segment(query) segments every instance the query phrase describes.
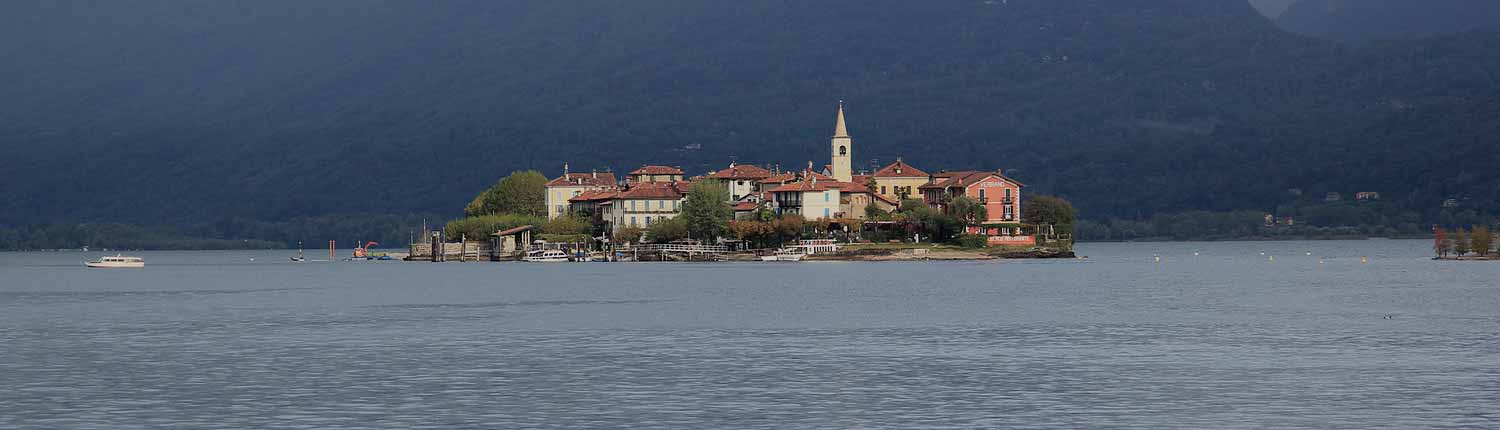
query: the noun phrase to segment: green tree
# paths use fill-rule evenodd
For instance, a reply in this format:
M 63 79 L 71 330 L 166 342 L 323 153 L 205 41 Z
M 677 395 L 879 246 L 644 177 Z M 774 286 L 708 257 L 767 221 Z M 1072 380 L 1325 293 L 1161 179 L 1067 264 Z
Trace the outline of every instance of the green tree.
M 445 233 L 449 240 L 457 240 L 462 237 L 466 237 L 472 240 L 483 240 L 488 239 L 490 234 L 503 230 L 526 225 L 539 226 L 546 222 L 542 217 L 522 215 L 507 214 L 505 215 L 491 215 L 465 218 L 447 223 L 444 227 Z
M 689 224 L 684 217 L 680 216 L 679 217 L 658 221 L 649 226 L 646 231 L 647 239 L 654 243 L 668 243 L 684 239 L 688 239 L 692 237 L 690 233 Z
M 1473 251 L 1477 253 L 1481 256 L 1488 256 L 1491 251 L 1493 240 L 1489 227 L 1485 225 L 1474 226 L 1471 237 Z
M 881 221 L 890 219 L 890 212 L 882 209 L 872 202 L 864 208 L 866 220 L 879 220 Z
M 621 227 L 612 235 L 611 240 L 612 244 L 619 245 L 629 243 L 641 243 L 644 232 L 644 230 L 638 227 Z
M 726 187 L 721 183 L 714 181 L 699 181 L 694 183 L 683 204 L 680 218 L 685 223 L 689 237 L 709 243 L 722 236 L 726 233 L 728 223 L 733 217 L 733 209 L 729 204 L 731 197 Z
M 1077 222 L 1077 211 L 1070 202 L 1060 197 L 1043 195 L 1027 195 L 1022 205 L 1022 221 L 1027 224 L 1046 225 L 1053 225 L 1055 231 L 1071 235 L 1075 233 Z
M 950 242 L 962 229 L 962 224 L 954 218 L 916 200 L 907 200 L 899 213 L 900 220 L 906 225 L 909 234 L 921 234 L 921 240 L 927 242 Z
M 1457 256 L 1461 257 L 1471 252 L 1471 243 L 1469 235 L 1467 231 L 1461 228 L 1456 230 L 1453 236 L 1453 250 Z
M 591 235 L 593 226 L 590 220 L 581 217 L 569 215 L 565 215 L 551 220 L 542 225 L 540 229 L 541 233 L 553 235 Z
M 959 196 L 951 201 L 948 205 L 948 215 L 958 221 L 966 227 L 976 226 L 988 219 L 988 215 L 987 208 L 978 201 L 966 196 Z
M 897 212 L 907 213 L 915 210 L 919 210 L 930 207 L 923 199 L 913 199 L 907 198 L 905 199 L 901 199 L 897 209 Z
M 514 172 L 477 196 L 465 207 L 466 216 L 475 216 L 505 214 L 517 214 L 537 216 L 546 216 L 545 198 L 547 178 L 535 170 Z

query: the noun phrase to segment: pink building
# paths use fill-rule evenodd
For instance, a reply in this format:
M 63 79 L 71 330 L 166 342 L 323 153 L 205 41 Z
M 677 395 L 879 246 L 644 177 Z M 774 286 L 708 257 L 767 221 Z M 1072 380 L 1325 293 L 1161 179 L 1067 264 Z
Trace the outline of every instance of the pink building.
M 998 172 L 980 171 L 959 171 L 934 174 L 930 183 L 919 187 L 925 202 L 940 210 L 947 210 L 946 204 L 956 197 L 966 196 L 986 206 L 987 217 L 976 226 L 968 227 L 967 233 L 988 236 L 990 245 L 1015 245 L 1028 246 L 1036 244 L 1035 236 L 1023 233 L 1020 216 L 1021 210 L 1020 190 L 1024 185 Z

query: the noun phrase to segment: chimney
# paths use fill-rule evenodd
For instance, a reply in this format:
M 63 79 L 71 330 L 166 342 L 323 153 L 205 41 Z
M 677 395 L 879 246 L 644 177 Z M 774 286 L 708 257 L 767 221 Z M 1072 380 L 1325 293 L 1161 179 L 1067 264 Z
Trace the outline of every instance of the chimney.
M 564 176 L 567 176 L 569 173 L 569 165 L 570 164 L 566 163 L 564 165 Z
M 592 179 L 596 179 L 598 178 L 597 171 L 591 169 L 591 173 L 590 174 Z

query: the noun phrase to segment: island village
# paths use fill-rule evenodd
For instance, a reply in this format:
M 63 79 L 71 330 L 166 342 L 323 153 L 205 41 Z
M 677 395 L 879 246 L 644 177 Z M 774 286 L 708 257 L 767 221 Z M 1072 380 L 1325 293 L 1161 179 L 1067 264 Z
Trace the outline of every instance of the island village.
M 1022 218 L 1024 184 L 998 170 L 928 170 L 899 159 L 874 171 L 853 171 L 852 164 L 857 147 L 846 123 L 844 104 L 839 102 L 826 165 L 809 161 L 801 169 L 783 170 L 777 165 L 760 166 L 730 162 L 721 169 L 690 177 L 682 168 L 665 165 L 643 165 L 620 177 L 609 171 L 564 169 L 561 175 L 546 181 L 544 201 L 547 224 L 564 219 L 587 226 L 569 238 L 548 240 L 542 225 L 529 224 L 486 230 L 488 238 L 433 230 L 411 245 L 408 259 L 422 261 L 700 261 L 737 260 L 754 261 L 988 259 L 1006 257 L 1071 257 L 1071 235 L 1050 224 L 1029 223 Z M 705 193 L 695 204 L 694 192 Z

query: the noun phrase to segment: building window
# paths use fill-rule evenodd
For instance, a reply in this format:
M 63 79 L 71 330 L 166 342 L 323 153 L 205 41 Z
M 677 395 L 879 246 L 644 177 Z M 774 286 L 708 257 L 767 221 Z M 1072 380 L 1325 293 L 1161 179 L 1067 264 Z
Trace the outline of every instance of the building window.
M 982 188 L 979 191 L 979 198 L 982 203 L 986 198 L 986 190 Z
M 565 206 L 563 205 L 557 205 L 557 207 L 556 208 L 558 213 L 561 213 L 565 211 Z
M 658 201 L 658 209 L 665 209 L 665 201 Z
M 652 217 L 648 216 L 646 217 L 645 218 L 645 225 L 649 227 L 650 226 L 652 225 Z
M 823 208 L 823 218 L 829 218 L 830 216 L 830 209 L 828 208 Z
M 630 225 L 631 227 L 635 227 L 638 225 L 636 217 L 632 217 L 634 216 L 630 217 Z
M 886 186 L 881 186 L 880 189 L 880 193 L 884 195 L 884 194 L 888 194 Z
M 1005 198 L 1007 199 L 1011 199 L 1012 197 L 1012 189 L 1007 188 L 1006 190 L 1005 188 Z
M 825 202 L 830 202 L 831 200 L 831 191 L 826 191 L 824 192 Z
M 847 147 L 845 146 L 840 146 L 839 149 L 839 155 L 842 156 L 846 156 L 847 154 Z

